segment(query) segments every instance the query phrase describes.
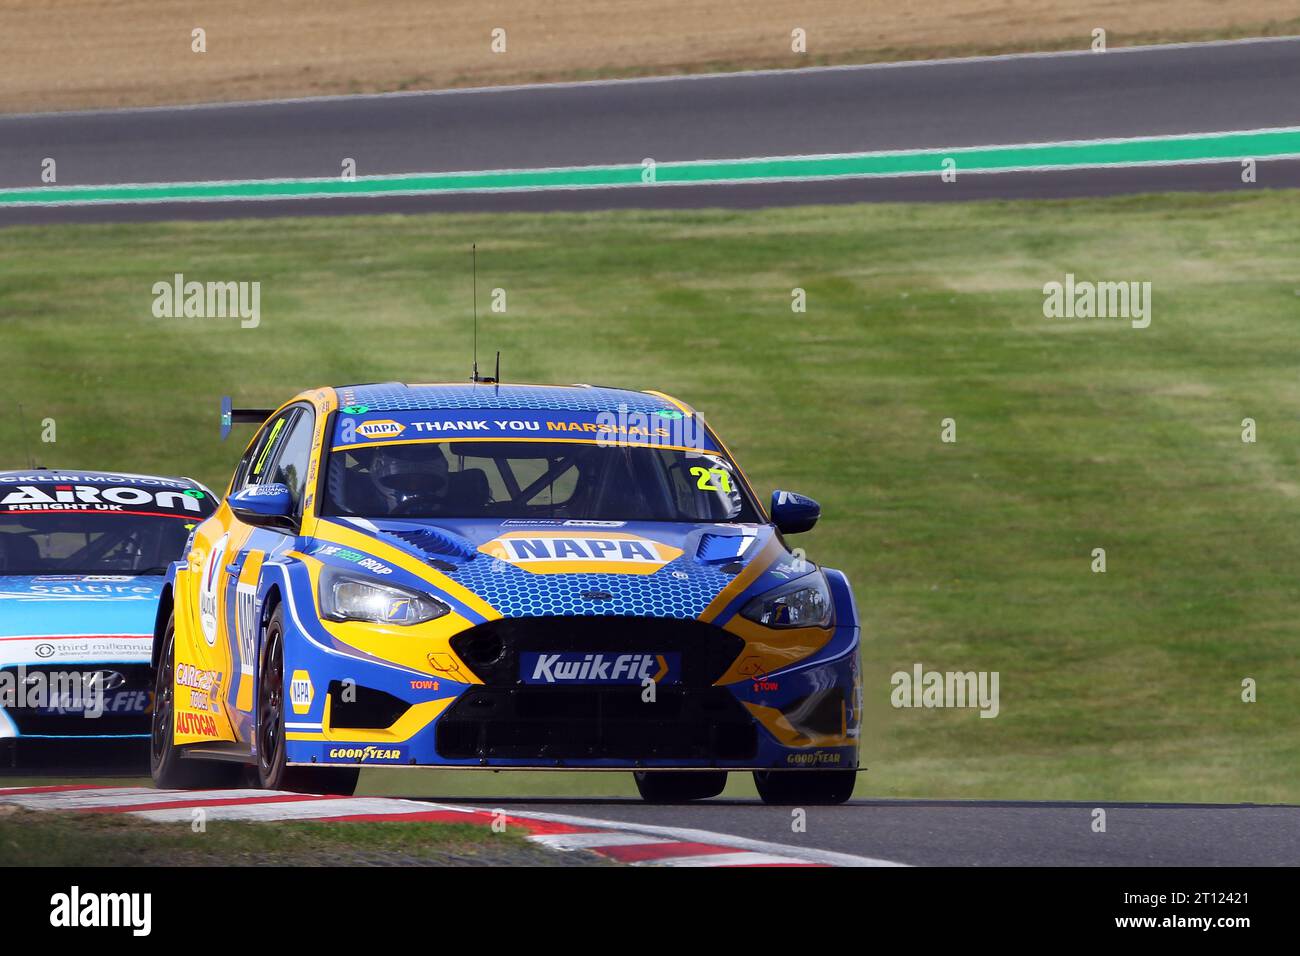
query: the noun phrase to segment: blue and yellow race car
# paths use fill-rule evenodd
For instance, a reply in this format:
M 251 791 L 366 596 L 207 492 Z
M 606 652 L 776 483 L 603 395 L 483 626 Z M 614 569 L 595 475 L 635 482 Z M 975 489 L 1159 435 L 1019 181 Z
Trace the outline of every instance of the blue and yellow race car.
M 766 510 L 726 448 L 696 411 L 666 394 L 587 386 L 506 385 L 491 381 L 462 384 L 381 384 L 309 390 L 273 411 L 223 409 L 225 430 L 237 422 L 260 422 L 217 512 L 195 529 L 187 553 L 166 578 L 156 629 L 152 772 L 159 787 L 220 786 L 254 770 L 261 787 L 350 794 L 362 766 L 633 771 L 642 796 L 655 802 L 700 799 L 720 794 L 730 771 L 749 771 L 765 802 L 842 803 L 854 790 L 860 717 L 859 628 L 853 597 L 843 573 L 815 566 L 784 540 L 813 526 L 821 509 L 807 497 L 778 490 Z

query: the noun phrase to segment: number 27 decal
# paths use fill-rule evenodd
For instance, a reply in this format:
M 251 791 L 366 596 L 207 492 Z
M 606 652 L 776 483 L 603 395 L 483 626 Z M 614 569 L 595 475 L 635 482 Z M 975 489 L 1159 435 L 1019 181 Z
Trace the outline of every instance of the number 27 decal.
M 722 467 L 710 468 L 698 466 L 690 468 L 690 473 L 698 478 L 697 487 L 702 490 L 727 493 L 732 491 L 729 472 Z

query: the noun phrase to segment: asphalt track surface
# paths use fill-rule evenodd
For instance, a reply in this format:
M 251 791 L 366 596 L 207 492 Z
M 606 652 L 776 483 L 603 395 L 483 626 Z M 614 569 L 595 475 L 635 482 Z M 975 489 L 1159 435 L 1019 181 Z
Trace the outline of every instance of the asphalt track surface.
M 635 798 L 420 797 L 405 798 L 432 803 L 610 821 L 618 824 L 709 832 L 777 846 L 844 854 L 911 866 L 1071 866 L 1181 867 L 1300 866 L 1300 806 L 1292 805 L 873 799 L 860 794 L 870 789 L 870 772 L 859 775 L 858 797 L 839 807 L 806 806 L 806 832 L 793 833 L 791 807 L 765 805 L 755 799 L 716 799 L 681 805 L 652 805 Z M 55 785 L 91 778 L 119 777 L 123 786 L 149 786 L 147 775 L 141 776 L 141 761 L 121 758 L 96 766 L 69 764 L 62 749 L 48 761 L 34 761 L 26 755 L 17 769 L 0 768 L 0 788 L 12 786 L 7 777 Z M 1105 810 L 1105 833 L 1093 832 L 1096 809 Z
M 646 157 L 669 162 L 1052 142 L 1300 127 L 1300 38 L 1274 40 L 793 71 L 186 107 L 0 117 L 0 189 L 38 186 L 42 158 L 58 160 L 58 186 L 185 182 L 338 176 L 342 157 L 355 158 L 360 176 L 640 163 Z M 580 210 L 610 208 L 752 207 L 829 202 L 1088 196 L 1183 189 L 1217 190 L 1300 187 L 1300 159 L 1261 160 L 1257 185 L 1241 184 L 1238 163 L 967 174 L 948 184 L 936 176 L 688 186 L 666 185 L 525 192 L 126 205 L 0 208 L 0 223 L 431 211 Z
M 745 800 L 717 799 L 682 805 L 651 805 L 634 798 L 536 798 L 475 796 L 462 798 L 412 797 L 406 799 L 436 804 L 544 815 L 562 820 L 601 820 L 631 828 L 665 828 L 663 836 L 690 841 L 710 833 L 766 845 L 768 852 L 781 853 L 782 847 L 849 855 L 876 861 L 912 866 L 1149 867 L 1244 867 L 1300 865 L 1300 805 L 1048 802 L 1031 801 L 855 799 L 839 807 L 806 806 L 806 830 L 792 832 L 792 808 Z M 91 777 L 120 777 L 122 786 L 150 786 L 136 766 L 118 763 L 99 767 L 24 769 L 0 772 L 0 788 L 12 785 L 5 778 L 12 775 L 57 785 Z M 1105 810 L 1105 832 L 1094 832 L 1095 810 Z M 859 790 L 865 789 L 869 774 L 859 781 Z
M 1300 866 L 1300 806 L 1049 803 L 1040 802 L 905 800 L 855 800 L 839 807 L 807 807 L 806 832 L 792 833 L 792 809 L 749 801 L 714 800 L 684 805 L 648 805 L 637 800 L 491 800 L 476 798 L 440 802 L 591 818 L 638 824 L 709 831 L 781 845 L 832 851 L 915 866 Z M 1106 833 L 1092 831 L 1095 808 L 1106 810 Z

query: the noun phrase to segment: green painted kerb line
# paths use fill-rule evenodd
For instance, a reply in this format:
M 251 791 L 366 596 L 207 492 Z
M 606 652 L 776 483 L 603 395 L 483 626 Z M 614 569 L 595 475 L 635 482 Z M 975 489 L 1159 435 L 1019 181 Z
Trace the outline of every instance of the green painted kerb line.
M 411 174 L 350 179 L 328 178 L 9 189 L 0 191 L 0 205 L 77 205 L 95 203 L 258 200 L 397 194 L 450 194 L 481 191 L 598 188 L 676 184 L 717 184 L 847 177 L 938 175 L 945 159 L 955 160 L 957 173 L 1111 166 L 1129 166 L 1300 157 L 1300 129 L 1277 129 L 1196 135 L 1021 145 L 691 162 L 658 162 L 650 181 L 642 164 L 611 165 L 547 169 Z

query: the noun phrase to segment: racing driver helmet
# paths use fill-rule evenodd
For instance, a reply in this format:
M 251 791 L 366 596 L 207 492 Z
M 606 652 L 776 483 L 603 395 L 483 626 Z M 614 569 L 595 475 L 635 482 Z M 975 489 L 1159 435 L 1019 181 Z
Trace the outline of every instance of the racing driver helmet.
M 447 461 L 439 446 L 432 444 L 398 444 L 377 446 L 372 457 L 369 470 L 370 481 L 387 505 L 390 511 L 416 499 L 433 503 L 445 498 L 449 485 L 449 470 Z

